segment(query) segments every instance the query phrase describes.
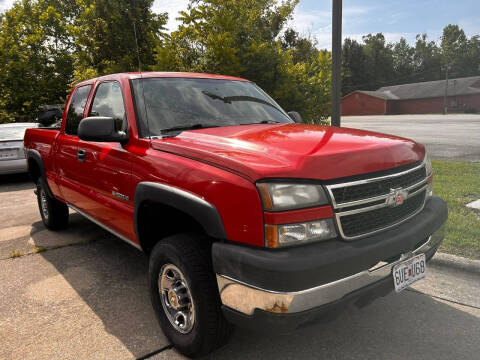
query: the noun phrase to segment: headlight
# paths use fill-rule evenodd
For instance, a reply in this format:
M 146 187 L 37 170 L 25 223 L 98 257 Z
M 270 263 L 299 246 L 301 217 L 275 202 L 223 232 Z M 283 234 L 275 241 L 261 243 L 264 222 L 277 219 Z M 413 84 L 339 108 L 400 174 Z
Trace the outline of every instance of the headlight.
M 332 219 L 329 218 L 302 223 L 275 225 L 265 224 L 265 247 L 275 248 L 296 245 L 300 245 L 304 243 L 324 240 L 336 237 L 335 227 Z
M 427 181 L 427 198 L 431 197 L 433 194 L 433 169 L 431 160 L 428 155 L 427 153 L 426 153 L 424 161 L 425 163 L 425 167 L 428 180 Z
M 328 199 L 323 189 L 320 185 L 295 183 L 258 183 L 257 186 L 259 190 L 265 210 L 275 211 L 296 209 L 323 205 L 328 204 Z

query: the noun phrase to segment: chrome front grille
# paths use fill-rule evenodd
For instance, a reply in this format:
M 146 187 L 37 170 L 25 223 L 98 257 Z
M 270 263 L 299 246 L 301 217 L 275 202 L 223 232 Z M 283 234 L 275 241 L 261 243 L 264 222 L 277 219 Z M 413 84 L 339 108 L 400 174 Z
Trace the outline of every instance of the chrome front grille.
M 418 183 L 425 179 L 426 175 L 425 167 L 421 167 L 413 171 L 394 177 L 384 179 L 373 182 L 368 182 L 356 185 L 333 188 L 332 193 L 337 203 L 344 203 L 363 199 L 388 194 L 392 188 L 406 188 Z
M 423 209 L 425 203 L 427 182 L 427 176 L 424 162 L 410 169 L 383 176 L 374 177 L 362 180 L 326 185 L 328 191 L 332 200 L 339 232 L 344 239 L 352 240 L 387 229 L 410 218 Z

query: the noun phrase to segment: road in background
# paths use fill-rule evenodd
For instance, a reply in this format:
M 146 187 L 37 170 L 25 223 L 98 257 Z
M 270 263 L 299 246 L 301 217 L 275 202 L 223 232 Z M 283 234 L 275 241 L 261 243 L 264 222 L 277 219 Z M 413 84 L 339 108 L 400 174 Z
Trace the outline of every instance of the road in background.
M 342 127 L 346 127 L 362 129 L 391 134 L 412 139 L 425 145 L 432 158 L 437 159 L 480 162 L 480 115 L 466 114 L 453 114 L 449 115 L 396 115 L 374 116 L 343 116 L 341 122 Z

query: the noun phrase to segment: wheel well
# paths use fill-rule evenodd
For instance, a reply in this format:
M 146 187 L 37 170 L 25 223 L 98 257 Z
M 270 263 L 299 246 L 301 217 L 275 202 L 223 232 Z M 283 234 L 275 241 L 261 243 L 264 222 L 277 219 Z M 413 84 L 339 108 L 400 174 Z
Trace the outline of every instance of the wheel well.
M 30 176 L 35 183 L 36 184 L 38 183 L 38 179 L 39 179 L 41 175 L 41 171 L 39 166 L 36 160 L 32 158 L 29 158 L 28 161 L 28 171 Z
M 150 253 L 156 243 L 165 237 L 179 233 L 197 233 L 205 236 L 205 232 L 201 224 L 190 215 L 173 207 L 155 202 L 145 201 L 139 206 L 138 217 L 138 235 L 141 246 L 146 253 Z

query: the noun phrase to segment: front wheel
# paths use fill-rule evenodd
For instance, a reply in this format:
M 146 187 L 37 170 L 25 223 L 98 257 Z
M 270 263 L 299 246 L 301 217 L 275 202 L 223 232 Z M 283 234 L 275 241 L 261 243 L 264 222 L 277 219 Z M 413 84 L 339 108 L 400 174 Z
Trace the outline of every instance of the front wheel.
M 231 333 L 232 326 L 225 320 L 221 311 L 217 285 L 211 263 L 210 247 L 206 238 L 188 234 L 183 234 L 170 237 L 163 240 L 155 246 L 150 256 L 149 271 L 149 279 L 152 303 L 158 320 L 163 331 L 172 344 L 182 353 L 191 357 L 197 357 L 205 355 L 226 343 Z

